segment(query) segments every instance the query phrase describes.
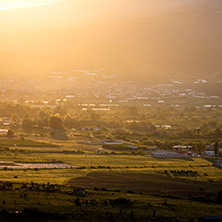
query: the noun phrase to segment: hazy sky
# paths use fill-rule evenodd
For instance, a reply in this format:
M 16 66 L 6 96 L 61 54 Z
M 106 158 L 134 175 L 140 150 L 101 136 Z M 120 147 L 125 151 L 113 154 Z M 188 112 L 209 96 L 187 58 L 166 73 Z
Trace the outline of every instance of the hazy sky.
M 0 0 L 0 10 L 9 10 L 13 9 L 26 8 L 39 6 L 48 5 L 62 0 Z

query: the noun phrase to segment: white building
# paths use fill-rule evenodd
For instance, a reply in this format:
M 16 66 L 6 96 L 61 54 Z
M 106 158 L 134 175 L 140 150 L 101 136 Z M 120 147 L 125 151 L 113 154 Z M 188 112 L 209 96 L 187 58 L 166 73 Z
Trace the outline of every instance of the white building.
M 151 157 L 156 158 L 170 158 L 179 157 L 179 154 L 173 151 L 161 150 L 154 152 L 151 153 Z
M 198 153 L 193 151 L 189 151 L 188 153 L 188 157 L 198 157 Z
M 134 149 L 138 149 L 140 147 L 137 146 L 129 145 L 125 147 L 128 147 L 126 148 Z
M 222 168 L 222 160 L 220 160 L 213 162 L 212 165 L 219 168 Z
M 99 149 L 95 151 L 95 154 L 100 155 L 104 153 L 103 149 Z
M 173 146 L 174 149 L 179 150 L 188 149 L 192 149 L 192 146 L 180 145 L 177 145 Z
M 218 156 L 221 157 L 222 157 L 222 149 L 218 149 Z
M 171 128 L 171 125 L 155 125 L 156 128 L 160 128 L 169 129 Z
M 203 156 L 215 156 L 215 152 L 213 151 L 205 151 L 203 154 Z
M 124 142 L 119 140 L 99 140 L 100 145 L 101 144 L 108 145 L 119 145 L 124 144 Z
M 4 129 L 0 129 L 0 135 L 7 135 L 8 131 L 9 130 Z
M 13 123 L 12 122 L 9 118 L 5 117 L 2 119 L 2 122 L 3 126 L 9 126 Z

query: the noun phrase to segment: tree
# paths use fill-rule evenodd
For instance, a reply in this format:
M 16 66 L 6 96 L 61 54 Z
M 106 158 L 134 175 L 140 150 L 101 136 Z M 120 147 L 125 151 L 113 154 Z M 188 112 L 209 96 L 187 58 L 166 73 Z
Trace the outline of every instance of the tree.
M 214 151 L 216 156 L 218 153 L 218 142 L 215 142 L 214 147 Z
M 208 122 L 208 125 L 211 127 L 216 128 L 217 126 L 217 122 L 215 121 L 210 121 L 212 122 Z
M 65 116 L 67 114 L 67 110 L 63 107 L 57 106 L 54 110 L 54 114 L 60 114 L 60 116 Z
M 222 191 L 220 191 L 222 190 L 218 191 L 217 195 L 216 200 L 217 203 L 222 204 Z
M 196 144 L 195 145 L 195 150 L 200 154 L 205 151 L 205 147 L 206 148 L 204 144 L 200 142 Z
M 128 108 L 128 114 L 133 117 L 137 116 L 138 114 L 138 107 L 136 106 L 132 106 Z
M 62 129 L 62 119 L 58 116 L 52 116 L 54 117 L 50 117 L 49 124 L 50 128 L 60 130 Z
M 15 124 L 19 124 L 20 120 L 18 116 L 16 115 L 12 115 L 11 119 L 14 125 Z
M 72 118 L 70 115 L 66 115 L 63 122 L 65 127 L 69 128 L 73 128 L 77 127 L 78 122 L 77 121 L 77 120 Z
M 90 114 L 90 119 L 94 121 L 100 120 L 100 115 L 96 113 L 92 112 L 94 113 Z
M 48 121 L 49 123 L 49 118 L 51 114 L 52 113 L 48 111 L 44 111 L 42 109 L 39 113 L 39 118 L 40 118 L 38 122 L 39 127 L 46 127 L 49 125 Z
M 220 137 L 222 136 L 222 132 L 218 127 L 215 131 L 215 136 Z
M 8 130 L 7 135 L 8 139 L 9 138 L 13 137 L 14 133 L 12 130 Z
M 34 123 L 31 118 L 30 118 L 28 114 L 24 116 L 22 124 L 22 128 L 25 130 L 27 130 L 31 128 L 33 128 L 31 127 L 35 124 Z

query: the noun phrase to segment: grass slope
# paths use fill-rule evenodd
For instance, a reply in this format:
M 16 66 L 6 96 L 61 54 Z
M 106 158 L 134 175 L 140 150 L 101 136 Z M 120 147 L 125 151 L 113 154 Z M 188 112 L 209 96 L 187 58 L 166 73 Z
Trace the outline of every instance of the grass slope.
M 187 180 L 178 178 L 174 178 L 166 176 L 155 174 L 146 174 L 138 172 L 106 172 L 108 171 L 96 172 L 96 171 L 90 173 L 85 177 L 71 179 L 66 185 L 77 186 L 92 188 L 96 187 L 101 188 L 105 188 L 120 189 L 125 191 L 130 190 L 141 192 L 160 194 L 166 194 L 180 196 L 201 195 L 205 192 L 209 194 L 214 194 L 220 190 L 222 186 L 222 182 L 213 182 L 213 183 L 198 181 Z

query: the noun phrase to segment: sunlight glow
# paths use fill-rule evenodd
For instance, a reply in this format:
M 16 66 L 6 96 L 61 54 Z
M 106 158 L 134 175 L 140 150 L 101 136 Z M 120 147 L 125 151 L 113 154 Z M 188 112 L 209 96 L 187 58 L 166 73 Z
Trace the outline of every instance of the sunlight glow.
M 0 10 L 7 10 L 16 9 L 27 8 L 39 6 L 49 5 L 59 1 L 60 0 L 43 1 L 44 0 L 38 1 L 40 0 L 26 1 L 22 0 L 24 1 L 19 0 L 21 1 L 7 1 L 7 4 L 6 1 L 2 1 L 0 0 Z

